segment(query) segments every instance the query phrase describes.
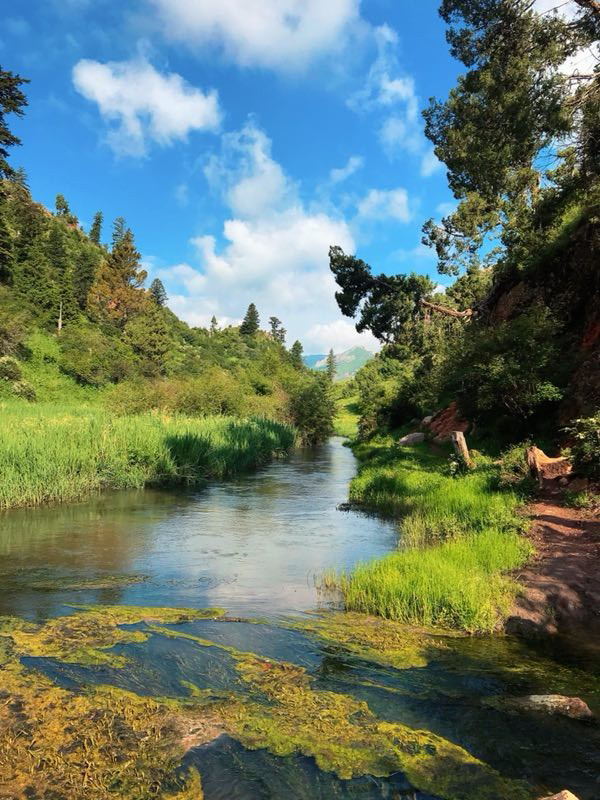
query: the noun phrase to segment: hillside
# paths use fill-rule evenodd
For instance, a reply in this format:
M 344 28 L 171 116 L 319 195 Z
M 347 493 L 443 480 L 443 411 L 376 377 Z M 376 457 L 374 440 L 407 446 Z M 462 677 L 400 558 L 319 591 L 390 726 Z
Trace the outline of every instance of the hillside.
M 335 380 L 340 381 L 354 376 L 358 370 L 373 358 L 373 354 L 365 348 L 361 346 L 356 346 L 335 355 L 336 365 L 336 371 Z M 327 355 L 320 354 L 318 355 L 308 355 L 304 357 L 304 364 L 310 368 L 319 371 L 324 371 L 327 367 Z

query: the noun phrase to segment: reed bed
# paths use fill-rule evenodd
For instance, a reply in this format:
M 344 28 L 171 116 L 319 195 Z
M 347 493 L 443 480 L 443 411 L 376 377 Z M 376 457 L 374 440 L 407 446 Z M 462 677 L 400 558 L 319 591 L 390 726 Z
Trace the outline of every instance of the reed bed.
M 0 509 L 76 500 L 103 489 L 139 488 L 151 485 L 193 485 L 247 471 L 288 450 L 294 443 L 295 434 L 291 427 L 265 419 L 235 419 L 224 417 L 197 418 L 148 414 L 118 417 L 100 408 L 51 404 L 26 405 L 17 401 L 0 404 Z

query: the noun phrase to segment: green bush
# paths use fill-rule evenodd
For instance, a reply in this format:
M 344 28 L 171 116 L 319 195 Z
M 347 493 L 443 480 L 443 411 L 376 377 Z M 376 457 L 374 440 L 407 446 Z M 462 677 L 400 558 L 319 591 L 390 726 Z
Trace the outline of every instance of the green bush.
M 14 396 L 32 402 L 37 399 L 36 391 L 32 385 L 26 381 L 21 380 L 12 384 L 11 391 Z
M 118 338 L 106 335 L 100 328 L 82 324 L 70 326 L 63 331 L 60 340 L 60 365 L 62 370 L 82 384 L 97 387 L 122 380 L 134 372 L 134 356 L 132 350 Z
M 513 446 L 506 450 L 502 455 L 500 461 L 500 470 L 498 478 L 498 484 L 499 488 L 507 488 L 519 491 L 523 495 L 528 495 L 534 493 L 537 487 L 536 481 L 531 475 L 529 466 L 527 462 L 526 453 L 527 448 L 531 445 L 531 442 L 525 442 Z
M 11 356 L 0 356 L 0 379 L 9 382 L 19 381 L 22 377 L 22 372 L 21 367 L 17 359 Z
M 596 479 L 600 477 L 600 411 L 593 416 L 576 420 L 567 431 L 573 439 L 571 453 L 574 467 L 577 471 Z

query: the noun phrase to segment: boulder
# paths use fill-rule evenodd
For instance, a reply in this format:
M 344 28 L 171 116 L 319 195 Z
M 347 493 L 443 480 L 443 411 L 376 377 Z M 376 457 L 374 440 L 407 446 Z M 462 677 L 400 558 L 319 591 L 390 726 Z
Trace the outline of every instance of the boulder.
M 583 720 L 591 720 L 595 717 L 587 704 L 579 698 L 560 695 L 530 695 L 523 697 L 497 697 L 490 700 L 490 705 L 501 710 L 516 712 L 537 712 L 568 717 L 572 719 Z
M 406 435 L 398 440 L 398 445 L 403 446 L 408 445 L 412 445 L 420 443 L 425 440 L 425 434 L 421 432 L 414 432 Z
M 424 427 L 428 427 L 433 419 L 433 415 L 428 415 L 423 418 L 421 422 L 421 426 Z
M 568 790 L 563 790 L 557 794 L 540 799 L 543 800 L 579 800 L 573 793 Z
M 436 443 L 442 443 L 450 440 L 450 436 L 453 431 L 459 431 L 466 434 L 470 427 L 470 423 L 461 416 L 457 406 L 456 402 L 452 402 L 449 406 L 433 415 L 428 424 L 429 430 L 433 436 Z

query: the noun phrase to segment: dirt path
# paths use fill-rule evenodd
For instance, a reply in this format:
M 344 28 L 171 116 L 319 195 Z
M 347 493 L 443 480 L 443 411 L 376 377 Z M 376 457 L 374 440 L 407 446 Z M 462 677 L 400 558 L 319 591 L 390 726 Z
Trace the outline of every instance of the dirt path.
M 527 634 L 538 633 L 572 632 L 579 628 L 594 628 L 600 634 L 600 520 L 560 504 L 560 497 L 549 488 L 532 508 L 534 520 L 531 535 L 537 550 L 534 560 L 516 575 L 523 588 L 522 594 L 517 600 L 506 625 L 507 631 Z

